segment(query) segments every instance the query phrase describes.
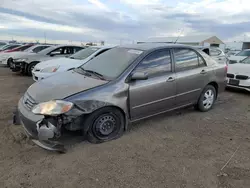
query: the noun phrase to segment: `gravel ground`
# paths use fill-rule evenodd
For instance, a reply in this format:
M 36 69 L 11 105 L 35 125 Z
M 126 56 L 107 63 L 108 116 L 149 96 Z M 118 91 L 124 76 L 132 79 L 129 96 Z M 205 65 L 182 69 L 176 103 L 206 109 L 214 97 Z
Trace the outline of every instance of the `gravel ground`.
M 124 187 L 145 188 L 149 187 L 192 188 L 235 188 L 250 187 L 250 113 L 250 94 L 236 91 L 227 91 L 221 94 L 213 110 L 206 113 L 201 113 L 189 108 L 151 118 L 135 124 L 119 139 L 106 143 L 95 145 L 84 142 L 79 142 L 71 144 L 66 154 L 59 154 L 43 150 L 26 139 L 20 126 L 12 125 L 11 121 L 14 108 L 21 96 L 32 82 L 31 78 L 12 73 L 6 68 L 0 67 L 0 128 L 0 187 L 47 188 L 54 187 L 67 188 L 71 187 L 78 188 L 83 187 L 90 188 L 107 187 L 111 188 Z M 236 150 L 235 155 L 222 171 L 220 170 L 226 163 Z

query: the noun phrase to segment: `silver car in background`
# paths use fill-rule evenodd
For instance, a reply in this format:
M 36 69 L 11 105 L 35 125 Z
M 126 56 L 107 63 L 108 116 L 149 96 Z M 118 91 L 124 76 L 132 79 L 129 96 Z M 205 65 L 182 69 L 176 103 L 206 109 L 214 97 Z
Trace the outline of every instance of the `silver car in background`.
M 210 47 L 210 56 L 216 61 L 221 64 L 223 64 L 227 63 L 227 57 L 223 50 L 217 47 Z
M 92 143 L 98 143 L 107 141 L 118 138 L 127 128 L 130 123 L 159 114 L 170 111 L 189 106 L 194 106 L 198 109 L 203 112 L 210 110 L 213 106 L 218 94 L 225 89 L 226 83 L 227 66 L 218 63 L 212 59 L 205 53 L 189 46 L 181 45 L 171 45 L 152 43 L 138 44 L 115 47 L 103 53 L 76 69 L 58 74 L 35 83 L 29 87 L 23 97 L 19 100 L 17 116 L 13 119 L 22 124 L 27 135 L 37 144 L 46 149 L 58 151 L 64 151 L 63 145 L 59 144 L 58 140 L 63 134 L 64 129 L 72 131 L 81 130 L 85 139 Z
M 20 71 L 27 75 L 32 76 L 32 71 L 36 64 L 40 63 L 42 61 L 63 57 L 69 56 L 85 48 L 86 47 L 81 46 L 71 45 L 58 45 L 56 46 L 52 46 L 41 51 L 37 53 L 34 53 L 18 57 L 19 58 L 13 59 L 13 60 L 10 64 L 10 70 L 11 68 L 13 72 L 17 72 Z
M 37 53 L 51 46 L 52 45 L 32 45 L 32 46 L 26 49 L 26 50 L 14 52 L 8 53 L 0 53 L 0 63 L 4 65 L 10 66 L 10 65 L 14 58 L 15 59 L 16 59 L 23 56 L 28 55 L 31 53 Z

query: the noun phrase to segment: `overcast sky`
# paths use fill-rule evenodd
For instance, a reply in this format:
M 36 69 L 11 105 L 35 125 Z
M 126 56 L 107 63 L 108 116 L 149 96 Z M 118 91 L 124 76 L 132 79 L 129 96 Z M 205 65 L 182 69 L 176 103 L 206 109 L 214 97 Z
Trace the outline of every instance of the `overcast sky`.
M 29 40 L 39 39 L 43 43 L 45 34 L 48 39 L 56 41 L 83 41 L 83 42 L 104 40 L 108 43 L 113 44 L 136 41 L 150 37 L 159 36 L 178 36 L 179 30 L 183 30 L 182 35 L 210 34 L 217 36 L 224 40 L 243 40 L 245 35 L 246 37 L 250 36 L 250 4 L 249 0 L 150 0 L 0 0 L 0 39 L 5 39 L 9 40 L 13 37 L 14 39 Z

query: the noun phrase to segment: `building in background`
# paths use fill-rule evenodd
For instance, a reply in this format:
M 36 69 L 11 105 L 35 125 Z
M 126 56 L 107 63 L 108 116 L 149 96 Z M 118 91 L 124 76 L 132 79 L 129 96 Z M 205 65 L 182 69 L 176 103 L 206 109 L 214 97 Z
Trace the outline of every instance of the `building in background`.
M 224 48 L 224 42 L 217 37 L 215 36 L 202 35 L 198 35 L 196 36 L 190 36 L 172 37 L 151 37 L 144 41 L 137 42 L 138 44 L 141 43 L 153 42 L 162 43 L 175 43 L 175 42 L 179 44 L 192 45 L 207 46 L 211 46 Z
M 250 49 L 250 41 L 236 41 L 234 42 L 229 42 L 225 43 L 226 45 L 226 49 L 235 50 L 241 50 Z

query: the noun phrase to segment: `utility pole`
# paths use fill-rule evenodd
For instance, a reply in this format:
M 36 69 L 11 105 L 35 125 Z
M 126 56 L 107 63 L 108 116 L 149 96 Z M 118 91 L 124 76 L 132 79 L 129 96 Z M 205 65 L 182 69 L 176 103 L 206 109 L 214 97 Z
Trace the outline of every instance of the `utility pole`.
M 44 32 L 44 37 L 45 43 L 46 45 L 46 32 Z

